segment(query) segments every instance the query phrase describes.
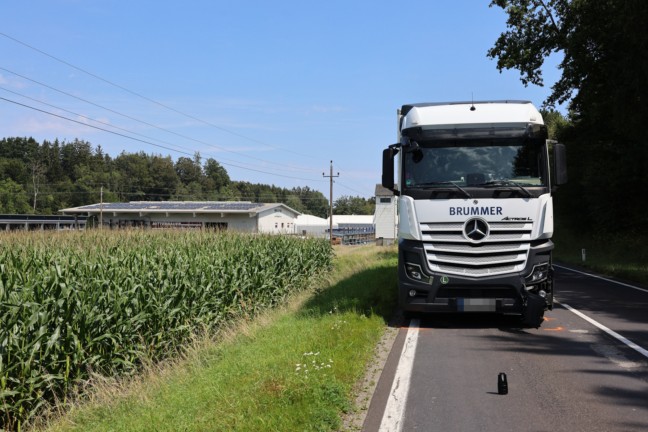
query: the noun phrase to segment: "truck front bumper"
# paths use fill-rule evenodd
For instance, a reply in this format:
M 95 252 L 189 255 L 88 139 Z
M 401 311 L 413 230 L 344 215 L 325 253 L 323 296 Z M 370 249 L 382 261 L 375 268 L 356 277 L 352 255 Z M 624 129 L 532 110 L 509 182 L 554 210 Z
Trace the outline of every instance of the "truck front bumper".
M 544 309 L 551 309 L 553 304 L 553 271 L 551 265 L 551 252 L 554 244 L 549 240 L 532 245 L 525 267 L 521 272 L 479 278 L 440 274 L 430 270 L 422 243 L 408 240 L 400 240 L 399 245 L 399 304 L 402 310 L 410 312 L 492 312 L 504 314 L 524 314 L 529 298 L 541 295 L 545 302 Z

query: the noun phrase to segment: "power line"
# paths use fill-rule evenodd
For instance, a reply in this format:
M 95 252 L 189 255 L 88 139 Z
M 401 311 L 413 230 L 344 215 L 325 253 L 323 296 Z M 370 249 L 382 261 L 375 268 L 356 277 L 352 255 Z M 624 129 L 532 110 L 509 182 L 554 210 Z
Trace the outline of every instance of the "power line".
M 271 145 L 267 143 L 236 132 L 184 112 L 148 97 L 82 68 L 0 31 L 0 35 L 12 41 L 91 77 L 132 95 L 180 115 L 230 134 L 268 147 L 272 149 L 286 152 L 305 157 L 318 159 L 314 156 L 293 151 L 280 147 Z M 307 172 L 314 172 L 314 169 L 305 169 L 301 167 L 273 162 L 260 158 L 192 138 L 146 122 L 73 95 L 24 76 L 5 68 L 0 69 L 68 96 L 140 123 L 210 147 L 260 161 L 266 164 L 279 165 L 288 167 L 292 170 Z M 229 165 L 243 169 L 276 176 L 311 181 L 313 180 L 271 173 L 264 170 L 249 168 L 230 163 Z M 131 134 L 151 139 L 150 137 L 93 119 L 74 113 L 73 114 L 113 128 L 125 131 Z M 343 187 L 361 195 L 365 194 L 344 184 L 338 183 Z M 180 153 L 189 154 L 181 150 L 175 150 L 162 146 L 157 146 Z M 147 141 L 137 140 L 148 144 L 156 145 Z M 172 145 L 165 141 L 157 139 L 157 141 Z M 53 106 L 40 101 L 47 106 Z M 21 96 L 34 100 L 26 96 Z M 56 107 L 64 111 L 69 111 Z
M 362 192 L 358 191 L 358 190 L 348 186 L 343 183 L 339 181 L 336 181 L 335 183 L 344 188 L 356 193 L 360 194 L 361 196 L 366 195 Z
M 256 143 L 261 144 L 273 149 L 283 151 L 305 157 L 316 159 L 315 157 L 268 144 L 264 142 L 254 139 L 214 124 L 181 111 L 122 86 L 104 78 L 79 67 L 48 53 L 19 40 L 4 33 L 0 32 L 2 36 L 37 52 L 65 65 L 81 72 L 103 82 L 120 89 L 128 93 L 188 118 L 194 120 L 230 134 Z
M 242 153 L 213 144 L 202 141 L 170 130 L 142 120 L 136 118 L 80 97 L 54 87 L 0 66 L 0 70 L 5 71 L 21 78 L 75 99 L 131 120 L 145 125 L 197 143 L 218 149 L 222 151 L 236 154 L 267 163 L 271 163 L 271 162 L 248 154 Z M 286 167 L 294 168 L 293 166 L 285 165 Z M 272 163 L 275 165 L 284 165 L 277 163 Z
M 168 150 L 193 156 L 191 153 L 181 151 L 148 141 L 127 135 L 104 128 L 86 123 L 53 113 L 44 110 L 2 97 L 0 99 L 11 103 L 62 119 L 96 129 L 122 137 Z M 246 170 L 280 177 L 308 181 L 313 181 L 322 182 L 322 180 L 283 175 L 261 170 L 246 167 L 229 163 L 224 163 L 222 164 Z
M 28 96 L 8 89 L 0 86 L 0 89 L 13 94 L 56 109 L 82 118 L 91 121 L 134 135 L 166 144 L 172 146 L 175 144 L 162 140 L 153 138 L 118 126 L 92 118 L 86 116 L 60 107 Z M 221 161 L 223 160 L 228 161 L 232 160 L 208 153 L 204 153 L 205 155 L 214 157 Z M 173 151 L 180 153 L 187 154 L 183 149 L 178 149 Z M 286 167 L 290 167 L 289 165 L 285 165 Z

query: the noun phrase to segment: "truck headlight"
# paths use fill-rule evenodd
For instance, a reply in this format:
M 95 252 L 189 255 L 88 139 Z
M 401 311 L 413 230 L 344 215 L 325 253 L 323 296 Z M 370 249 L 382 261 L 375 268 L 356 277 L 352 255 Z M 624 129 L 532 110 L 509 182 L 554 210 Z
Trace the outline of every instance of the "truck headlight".
M 413 280 L 424 283 L 431 284 L 432 282 L 432 278 L 424 274 L 422 270 L 420 265 L 411 263 L 405 263 L 405 270 L 408 277 Z
M 535 265 L 532 271 L 525 279 L 527 284 L 536 284 L 544 281 L 548 278 L 549 272 L 549 266 L 548 262 L 543 264 Z

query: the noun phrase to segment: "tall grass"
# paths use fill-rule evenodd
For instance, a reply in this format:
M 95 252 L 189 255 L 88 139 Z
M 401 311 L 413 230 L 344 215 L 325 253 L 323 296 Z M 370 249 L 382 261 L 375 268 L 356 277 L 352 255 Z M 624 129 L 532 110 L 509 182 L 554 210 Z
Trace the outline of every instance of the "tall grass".
M 214 337 L 201 338 L 182 356 L 145 368 L 143 373 L 126 380 L 102 380 L 95 384 L 86 401 L 70 401 L 63 416 L 50 418 L 37 429 L 50 432 L 151 431 L 165 432 L 234 431 L 324 431 L 359 430 L 369 399 L 357 399 L 359 389 L 370 392 L 372 383 L 366 382 L 358 387 L 367 371 L 379 368 L 374 359 L 376 348 L 396 307 L 397 249 L 363 246 L 337 248 L 333 270 L 299 295 L 292 296 L 285 306 L 259 315 L 255 320 L 239 321 L 220 329 Z
M 555 246 L 555 258 L 562 262 L 588 268 L 600 273 L 619 278 L 644 284 L 648 284 L 648 240 L 645 235 L 614 235 L 610 234 L 602 235 L 595 233 L 588 235 L 576 235 L 565 229 L 558 229 L 554 238 Z M 585 261 L 581 254 L 585 248 Z
M 142 359 L 158 360 L 175 351 L 180 343 L 195 332 L 216 327 L 233 315 L 250 315 L 281 302 L 291 291 L 299 289 L 313 276 L 331 265 L 332 251 L 327 242 L 284 237 L 238 235 L 209 232 L 140 231 L 100 232 L 91 231 L 82 233 L 26 233 L 0 236 L 0 428 L 18 429 L 36 413 L 42 405 L 56 397 L 65 397 L 69 389 L 86 378 L 91 371 L 112 375 L 134 371 Z

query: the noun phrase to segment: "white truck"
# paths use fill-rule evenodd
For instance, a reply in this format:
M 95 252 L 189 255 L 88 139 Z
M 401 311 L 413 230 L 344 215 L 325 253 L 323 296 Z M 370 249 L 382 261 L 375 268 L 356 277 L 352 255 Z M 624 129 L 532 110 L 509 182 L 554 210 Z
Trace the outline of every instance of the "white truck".
M 554 295 L 552 257 L 553 212 L 552 189 L 567 181 L 565 146 L 549 140 L 541 114 L 529 101 L 498 101 L 405 104 L 398 112 L 398 142 L 383 151 L 382 185 L 398 195 L 398 255 L 399 305 L 404 312 L 489 312 L 520 315 L 524 324 L 531 327 L 540 327 L 545 310 L 552 308 Z

